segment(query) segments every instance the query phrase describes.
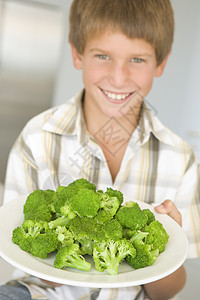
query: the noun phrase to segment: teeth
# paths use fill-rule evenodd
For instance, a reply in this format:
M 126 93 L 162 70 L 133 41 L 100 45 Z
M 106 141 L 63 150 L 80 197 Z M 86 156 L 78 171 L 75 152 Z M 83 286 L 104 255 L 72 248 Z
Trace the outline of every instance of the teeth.
M 110 98 L 114 100 L 123 100 L 130 94 L 116 94 L 104 91 L 105 94 Z

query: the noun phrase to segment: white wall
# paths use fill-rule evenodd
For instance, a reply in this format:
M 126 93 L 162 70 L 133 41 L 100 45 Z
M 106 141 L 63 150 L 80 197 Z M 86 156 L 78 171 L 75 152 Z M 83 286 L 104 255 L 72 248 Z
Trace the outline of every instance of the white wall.
M 199 90 L 200 77 L 200 0 L 173 0 L 172 2 L 174 9 L 176 26 L 175 29 L 175 37 L 173 47 L 167 66 L 163 75 L 161 78 L 156 79 L 152 90 L 148 98 L 151 103 L 158 111 L 158 116 L 165 124 L 187 140 L 193 147 L 200 158 L 200 120 L 199 116 L 200 110 L 200 88 Z
M 75 95 L 82 87 L 83 86 L 81 72 L 76 70 L 73 66 L 70 47 L 68 41 L 68 21 L 69 11 L 72 1 L 73 0 L 68 0 L 66 1 L 65 12 L 66 16 L 64 26 L 66 30 L 65 29 L 65 34 L 63 42 L 63 47 L 60 59 L 60 67 L 58 71 L 58 75 L 57 80 L 54 97 L 54 100 L 53 105 L 61 104 L 62 103 L 68 100 L 70 97 Z
M 153 88 L 147 99 L 155 108 L 158 113 L 158 117 L 169 127 L 187 140 L 194 148 L 200 157 L 200 120 L 199 116 L 200 108 L 200 91 L 199 87 L 200 71 L 200 0 L 172 0 L 172 4 L 174 9 L 176 26 L 175 31 L 175 38 L 168 64 L 162 77 L 155 80 Z M 63 44 L 63 49 L 54 100 L 54 105 L 64 102 L 71 96 L 75 94 L 82 86 L 81 73 L 73 68 L 70 50 L 67 39 L 68 25 L 68 13 L 72 0 L 67 0 L 66 33 L 65 40 Z

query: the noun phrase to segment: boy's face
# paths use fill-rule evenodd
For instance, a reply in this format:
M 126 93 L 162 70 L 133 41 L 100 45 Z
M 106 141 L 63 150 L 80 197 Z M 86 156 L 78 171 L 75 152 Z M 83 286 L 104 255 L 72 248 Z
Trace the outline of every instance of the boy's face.
M 94 108 L 93 113 L 102 113 L 108 116 L 119 117 L 123 114 L 128 113 L 131 105 L 134 105 L 148 94 L 152 86 L 153 78 L 162 74 L 167 58 L 165 60 L 160 66 L 157 66 L 155 51 L 153 47 L 143 39 L 130 39 L 120 32 L 109 32 L 89 39 L 86 45 L 83 55 L 80 55 L 72 45 L 72 53 L 74 65 L 77 69 L 82 69 L 83 75 L 83 80 L 85 88 L 85 101 L 88 107 Z

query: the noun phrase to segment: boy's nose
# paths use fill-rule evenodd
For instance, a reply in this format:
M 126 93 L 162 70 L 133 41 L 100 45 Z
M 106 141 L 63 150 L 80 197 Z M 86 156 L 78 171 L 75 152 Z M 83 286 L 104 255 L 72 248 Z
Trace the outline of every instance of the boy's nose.
M 127 67 L 123 65 L 113 65 L 110 69 L 109 75 L 110 81 L 110 82 L 113 86 L 117 88 L 121 88 L 128 84 L 128 83 L 130 79 L 130 73 Z

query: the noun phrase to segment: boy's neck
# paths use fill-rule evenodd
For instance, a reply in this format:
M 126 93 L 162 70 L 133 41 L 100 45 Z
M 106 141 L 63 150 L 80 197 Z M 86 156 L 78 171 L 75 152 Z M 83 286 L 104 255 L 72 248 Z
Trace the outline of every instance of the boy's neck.
M 112 178 L 113 184 L 120 169 L 121 163 L 125 154 L 126 149 L 132 134 L 137 127 L 140 115 L 141 106 L 136 108 L 132 116 L 126 115 L 119 118 L 115 118 L 99 113 L 93 113 L 93 109 L 87 106 L 84 102 L 83 107 L 87 130 L 94 138 L 97 142 L 101 148 L 106 160 Z

